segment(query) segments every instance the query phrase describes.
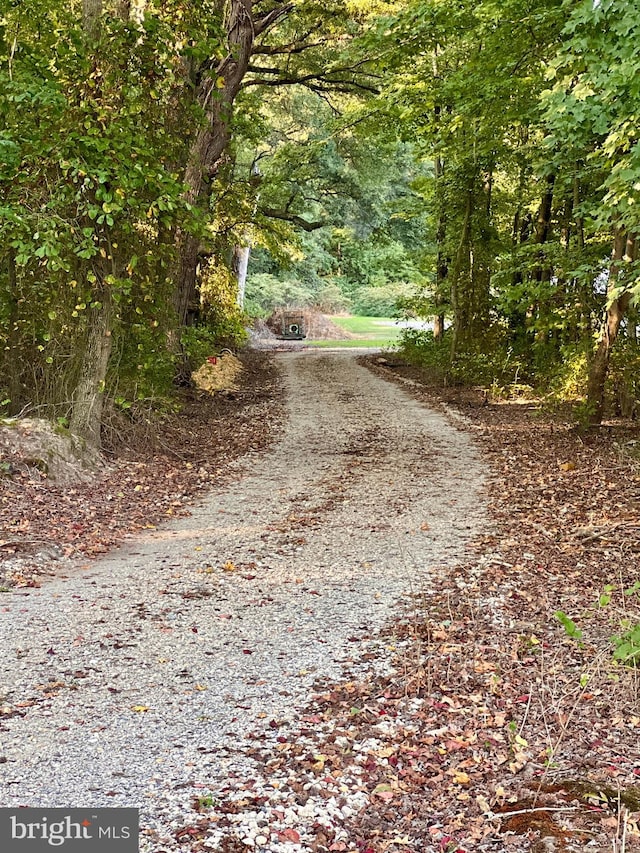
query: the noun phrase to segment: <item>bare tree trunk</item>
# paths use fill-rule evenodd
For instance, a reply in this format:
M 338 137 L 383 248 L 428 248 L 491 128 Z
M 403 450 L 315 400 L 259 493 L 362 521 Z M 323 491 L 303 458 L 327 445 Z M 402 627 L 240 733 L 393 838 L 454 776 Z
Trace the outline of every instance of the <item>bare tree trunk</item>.
M 493 172 L 491 168 L 484 177 L 482 187 L 483 204 L 473 199 L 474 209 L 472 222 L 474 226 L 470 240 L 472 253 L 471 262 L 469 302 L 470 309 L 469 324 L 470 338 L 475 342 L 481 341 L 489 325 L 490 305 L 491 254 L 489 244 L 491 232 L 493 185 Z
M 540 244 L 545 243 L 548 239 L 550 229 L 555 179 L 555 175 L 551 174 L 546 177 L 547 185 L 537 213 L 535 224 L 535 242 Z
M 70 420 L 70 430 L 84 439 L 91 446 L 99 449 L 106 375 L 112 348 L 112 331 L 114 308 L 111 289 L 108 284 L 95 289 L 94 304 L 89 310 L 86 344 L 82 353 L 82 361 L 79 378 L 74 392 L 72 413 Z M 100 278 L 104 280 L 104 272 L 99 270 Z
M 451 278 L 451 300 L 453 312 L 453 334 L 451 346 L 451 361 L 455 360 L 461 342 L 468 336 L 470 327 L 470 309 L 468 300 L 472 261 L 471 236 L 471 225 L 473 209 L 473 190 L 468 188 L 463 222 L 457 251 Z
M 547 242 L 550 234 L 555 182 L 555 175 L 551 174 L 546 177 L 547 185 L 540 204 L 536 218 L 534 228 L 534 242 L 541 245 Z M 541 263 L 535 272 L 535 280 L 541 282 L 550 280 L 551 272 L 548 264 L 542 263 L 543 259 L 543 254 L 541 249 L 540 255 Z
M 100 27 L 100 19 L 102 12 L 102 0 L 83 0 L 82 5 L 82 12 L 83 30 L 86 36 L 90 38 L 95 38 L 99 35 Z
M 236 277 L 238 290 L 237 293 L 237 304 L 242 309 L 244 309 L 246 282 L 251 249 L 249 245 L 238 246 L 234 246 L 231 268 L 234 275 Z
M 584 227 L 584 220 L 581 214 L 576 213 L 575 218 L 579 249 L 583 250 L 585 246 Z M 573 194 L 572 207 L 575 212 L 579 209 L 580 201 L 580 186 L 578 177 L 576 176 L 573 183 Z
M 440 184 L 444 175 L 444 163 L 440 156 L 436 156 L 435 165 L 435 177 L 436 193 L 438 197 L 438 217 L 436 231 L 437 254 L 436 259 L 436 282 L 434 298 L 436 313 L 433 319 L 433 331 L 434 341 L 441 341 L 444 335 L 445 327 L 445 315 L 439 308 L 444 298 L 443 293 L 449 270 L 449 259 L 446 253 L 446 210 Z
M 21 361 L 18 356 L 19 350 L 19 335 L 18 326 L 19 312 L 15 255 L 13 248 L 9 246 L 8 259 L 9 308 L 8 329 L 8 355 L 8 375 L 7 388 L 10 401 L 9 410 L 10 414 L 17 414 L 20 410 L 22 403 L 22 396 L 23 392 L 22 381 Z
M 609 367 L 611 352 L 619 333 L 620 326 L 631 300 L 631 294 L 624 291 L 621 295 L 615 296 L 619 283 L 619 277 L 623 264 L 633 261 L 637 257 L 636 235 L 629 235 L 624 228 L 618 228 L 615 233 L 607 292 L 608 302 L 595 352 L 590 366 L 587 393 L 587 403 L 590 409 L 590 422 L 594 425 L 600 424 L 603 418 L 605 385 Z

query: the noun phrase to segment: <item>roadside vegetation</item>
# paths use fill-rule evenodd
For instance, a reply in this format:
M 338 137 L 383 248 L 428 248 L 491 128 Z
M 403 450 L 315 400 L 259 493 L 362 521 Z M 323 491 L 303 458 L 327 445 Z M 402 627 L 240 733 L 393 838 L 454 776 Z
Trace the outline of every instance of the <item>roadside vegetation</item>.
M 610 411 L 634 415 L 639 394 L 637 245 L 640 175 L 636 137 L 639 13 L 620 0 L 571 3 L 447 3 L 413 0 L 393 5 L 364 2 L 270 4 L 249 9 L 237 0 L 227 5 L 104 0 L 0 5 L 0 290 L 1 394 L 3 412 L 48 417 L 98 447 L 105 418 L 115 408 L 169 408 L 204 354 L 242 345 L 251 317 L 267 317 L 277 306 L 311 307 L 329 313 L 433 318 L 433 333 L 407 331 L 402 345 L 409 360 L 435 367 L 443 379 L 501 387 L 525 385 L 579 401 L 581 422 L 595 426 Z

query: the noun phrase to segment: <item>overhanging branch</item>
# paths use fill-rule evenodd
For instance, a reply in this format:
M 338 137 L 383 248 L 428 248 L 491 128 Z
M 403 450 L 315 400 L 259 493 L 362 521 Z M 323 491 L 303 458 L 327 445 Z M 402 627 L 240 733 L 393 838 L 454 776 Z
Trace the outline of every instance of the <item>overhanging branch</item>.
M 267 30 L 282 18 L 287 16 L 294 7 L 294 3 L 288 3 L 270 11 L 261 17 L 256 18 L 253 23 L 254 37 L 258 36 Z
M 311 232 L 328 225 L 327 221 L 319 221 L 311 222 L 297 215 L 289 213 L 285 211 L 261 207 L 260 212 L 267 217 L 289 222 L 301 228 L 307 232 Z
M 318 92 L 340 91 L 346 93 L 357 90 L 365 91 L 376 94 L 380 92 L 373 82 L 366 82 L 367 79 L 372 81 L 380 77 L 367 72 L 362 78 L 349 76 L 357 73 L 358 67 L 365 63 L 359 63 L 354 66 L 349 66 L 304 74 L 285 74 L 279 69 L 250 65 L 247 71 L 263 75 L 269 75 L 269 77 L 256 77 L 244 81 L 243 88 L 251 86 L 270 86 L 301 85 Z
M 310 49 L 324 46 L 329 43 L 330 38 L 322 38 L 312 42 L 308 41 L 312 34 L 321 28 L 321 22 L 320 21 L 292 41 L 284 45 L 254 45 L 253 53 L 257 55 L 263 55 L 267 56 L 280 55 L 298 54 Z

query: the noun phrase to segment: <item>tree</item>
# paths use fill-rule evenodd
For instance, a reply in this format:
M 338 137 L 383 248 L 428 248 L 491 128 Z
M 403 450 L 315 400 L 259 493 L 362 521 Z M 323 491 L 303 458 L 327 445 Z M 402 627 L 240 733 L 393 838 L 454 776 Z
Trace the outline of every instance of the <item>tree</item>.
M 4 328 L 15 370 L 11 382 L 11 405 L 15 412 L 25 405 L 49 407 L 68 418 L 73 429 L 91 443 L 98 444 L 103 398 L 110 355 L 121 325 L 136 317 L 153 318 L 155 297 L 162 293 L 162 262 L 167 257 L 160 237 L 180 208 L 180 185 L 170 163 L 181 157 L 168 117 L 179 112 L 174 84 L 182 60 L 175 46 L 173 22 L 149 16 L 143 23 L 116 15 L 121 5 L 103 9 L 97 3 L 85 3 L 82 20 L 74 18 L 63 4 L 53 2 L 25 17 L 13 9 L 6 14 L 3 52 L 11 60 L 0 74 L 2 94 L 2 147 L 11 153 L 0 175 L 3 191 L 0 229 L 0 256 L 7 273 L 0 281 L 9 296 Z
M 548 146 L 561 166 L 572 168 L 578 181 L 586 171 L 596 171 L 601 181 L 589 199 L 582 203 L 582 216 L 591 220 L 591 228 L 609 233 L 612 247 L 608 271 L 602 258 L 601 271 L 606 270 L 607 283 L 603 316 L 590 365 L 587 400 L 593 423 L 599 423 L 603 417 L 605 385 L 612 351 L 629 307 L 640 294 L 640 281 L 637 270 L 636 235 L 640 226 L 638 207 L 640 187 L 640 155 L 637 129 L 640 116 L 638 89 L 640 63 L 634 46 L 640 34 L 640 10 L 618 0 L 608 0 L 602 3 L 581 2 L 572 9 L 563 31 L 564 43 L 554 64 L 554 86 L 546 95 L 546 119 L 549 129 Z
M 366 81 L 366 61 L 343 62 L 332 38 L 336 32 L 344 37 L 346 24 L 350 19 L 345 5 L 337 0 L 328 7 L 314 2 L 263 5 L 252 0 L 232 0 L 224 17 L 224 49 L 219 59 L 206 58 L 192 70 L 192 81 L 196 90 L 195 100 L 202 113 L 202 123 L 192 143 L 184 178 L 186 202 L 207 211 L 212 198 L 212 186 L 221 169 L 223 156 L 228 150 L 233 135 L 234 107 L 241 90 L 254 87 L 304 86 L 319 92 L 350 91 L 355 88 L 372 89 Z M 175 304 L 179 323 L 186 322 L 188 307 L 195 297 L 198 261 L 202 235 L 180 229 L 177 234 L 178 257 Z M 258 57 L 269 57 L 270 65 L 265 67 L 254 60 Z M 280 27 L 282 40 L 274 39 L 274 33 Z M 270 210 L 270 216 L 277 216 L 278 210 Z M 295 223 L 304 227 L 304 219 Z

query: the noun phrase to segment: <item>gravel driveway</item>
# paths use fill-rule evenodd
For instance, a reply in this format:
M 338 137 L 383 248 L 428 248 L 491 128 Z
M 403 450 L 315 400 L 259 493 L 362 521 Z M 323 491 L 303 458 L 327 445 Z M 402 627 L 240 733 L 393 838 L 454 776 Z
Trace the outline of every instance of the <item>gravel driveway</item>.
M 3 806 L 139 806 L 144 831 L 142 850 L 169 850 L 196 794 L 219 791 L 258 772 L 246 749 L 257 740 L 269 747 L 308 703 L 314 683 L 350 674 L 366 675 L 367 667 L 384 666 L 384 653 L 374 634 L 392 615 L 402 597 L 429 583 L 430 567 L 459 561 L 469 539 L 483 525 L 483 468 L 467 434 L 357 363 L 352 352 L 304 351 L 277 356 L 285 379 L 288 417 L 282 437 L 268 452 L 243 459 L 233 485 L 210 494 L 189 516 L 137 537 L 83 574 L 49 582 L 41 588 L 4 594 L 0 600 L 0 706 L 0 778 Z M 308 850 L 295 836 L 268 841 L 263 822 L 250 817 L 237 831 L 244 846 L 267 850 Z M 378 664 L 362 657 L 377 648 Z

